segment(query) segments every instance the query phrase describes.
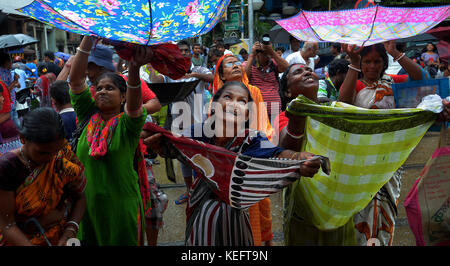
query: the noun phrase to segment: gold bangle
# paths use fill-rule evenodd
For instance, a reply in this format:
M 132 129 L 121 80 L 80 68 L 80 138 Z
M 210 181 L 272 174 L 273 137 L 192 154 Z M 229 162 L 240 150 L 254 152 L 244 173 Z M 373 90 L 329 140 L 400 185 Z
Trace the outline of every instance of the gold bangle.
M 290 159 L 290 160 L 294 160 L 293 159 L 296 155 L 297 158 L 295 159 L 298 159 L 299 152 L 294 152 L 294 155 L 293 153 Z

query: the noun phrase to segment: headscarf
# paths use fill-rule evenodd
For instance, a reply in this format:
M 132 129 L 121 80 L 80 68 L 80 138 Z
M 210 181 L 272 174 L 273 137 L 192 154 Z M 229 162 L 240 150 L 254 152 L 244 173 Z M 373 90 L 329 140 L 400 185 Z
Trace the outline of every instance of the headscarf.
M 251 120 L 254 122 L 250 125 L 251 128 L 256 129 L 265 133 L 269 140 L 272 140 L 273 129 L 269 121 L 267 110 L 265 104 L 259 104 L 264 102 L 259 88 L 250 84 L 247 76 L 245 71 L 242 68 L 242 78 L 241 82 L 249 89 L 252 98 L 257 107 L 257 115 L 256 119 Z M 213 84 L 213 94 L 215 94 L 224 84 L 220 77 L 219 68 L 225 58 L 232 57 L 236 57 L 231 54 L 226 54 L 219 59 L 216 66 L 215 70 L 215 74 Z

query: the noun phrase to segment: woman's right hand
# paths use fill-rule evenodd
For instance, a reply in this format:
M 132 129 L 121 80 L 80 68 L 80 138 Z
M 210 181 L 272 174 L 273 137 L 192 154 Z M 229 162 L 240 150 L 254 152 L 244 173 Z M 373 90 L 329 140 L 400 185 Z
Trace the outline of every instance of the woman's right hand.
M 143 143 L 150 147 L 150 149 L 162 157 L 166 157 L 164 152 L 162 144 L 161 146 L 162 135 L 161 133 L 157 133 L 155 134 L 145 130 L 143 130 L 139 136 L 143 139 Z
M 355 66 L 355 67 L 359 67 L 361 58 L 360 53 L 362 51 L 363 47 L 359 47 L 358 49 L 354 49 L 358 46 L 354 45 L 342 44 L 341 46 L 343 51 L 349 56 L 351 60 L 351 64 Z

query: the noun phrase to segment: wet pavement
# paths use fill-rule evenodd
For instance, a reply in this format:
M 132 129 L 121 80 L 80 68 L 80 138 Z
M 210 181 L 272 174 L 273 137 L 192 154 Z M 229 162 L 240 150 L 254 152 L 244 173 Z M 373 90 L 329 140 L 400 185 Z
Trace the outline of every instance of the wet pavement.
M 158 157 L 159 165 L 154 165 L 153 169 L 157 181 L 160 185 L 162 190 L 168 195 L 169 201 L 168 206 L 163 216 L 164 221 L 164 225 L 159 234 L 158 245 L 162 246 L 167 245 L 173 246 L 180 245 L 184 245 L 184 239 L 186 224 L 186 220 L 185 212 L 186 204 L 176 205 L 174 201 L 186 190 L 179 166 L 179 162 L 174 160 L 174 166 L 176 174 L 176 184 L 168 180 L 165 174 L 165 168 L 164 159 Z M 439 138 L 439 132 L 428 132 L 403 165 L 405 169 L 405 173 L 402 179 L 401 195 L 399 200 L 398 209 L 398 214 L 393 242 L 393 246 L 415 246 L 415 238 L 409 227 L 404 206 L 403 205 L 405 197 L 418 177 L 420 172 L 429 158 L 437 147 Z M 280 246 L 284 245 L 282 217 L 282 193 L 278 193 L 271 196 L 271 209 L 273 222 L 272 227 L 274 238 L 273 242 L 275 246 Z

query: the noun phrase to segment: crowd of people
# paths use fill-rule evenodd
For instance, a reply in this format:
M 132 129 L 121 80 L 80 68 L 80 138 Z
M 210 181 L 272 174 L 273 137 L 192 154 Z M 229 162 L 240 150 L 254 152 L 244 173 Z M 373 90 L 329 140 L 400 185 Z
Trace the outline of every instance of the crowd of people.
M 289 102 L 301 95 L 319 104 L 328 104 L 337 101 L 368 109 L 396 109 L 392 88 L 393 83 L 450 76 L 449 66 L 441 62 L 433 44 L 427 46 L 419 61 L 410 59 L 398 49 L 395 41 L 358 48 L 352 45 L 331 44 L 330 49 L 333 59 L 324 69 L 324 79 L 319 79 L 316 67 L 320 60 L 318 43 L 302 43 L 291 35 L 289 51 L 265 42 L 255 42 L 249 51 L 242 49 L 235 55 L 220 38 L 210 47 L 184 40 L 177 43 L 181 54 L 190 59 L 191 67 L 181 79 L 175 80 L 156 71 L 149 62 L 153 57 L 152 47 L 139 46 L 130 61 L 114 63 L 112 48 L 94 42 L 93 37 L 84 37 L 75 54 L 65 61 L 50 52 L 45 52 L 43 62 L 38 63 L 19 57 L 12 58 L 6 53 L 0 54 L 0 143 L 5 147 L 10 143 L 20 141 L 20 147 L 2 148 L 0 156 L 0 245 L 65 245 L 68 239 L 77 237 L 86 245 L 156 245 L 166 203 L 160 196 L 148 158 L 152 154 L 168 157 L 162 135 L 143 129 L 146 123 L 154 123 L 167 129 L 177 128 L 184 136 L 255 158 L 281 158 L 299 161 L 298 177 L 276 188 L 276 193 L 303 178 L 313 177 L 320 170 L 321 162 L 314 154 L 302 151 L 306 117 L 293 115 L 285 110 Z M 267 197 L 246 209 L 233 207 L 218 196 L 219 192 L 188 165 L 180 163 L 187 191 L 174 200 L 177 205 L 186 204 L 186 245 L 248 246 L 273 245 L 272 222 L 270 201 Z M 285 245 L 365 245 L 369 236 L 377 236 L 384 245 L 392 245 L 395 222 L 388 229 L 375 226 L 379 216 L 395 221 L 401 181 L 402 169 L 398 169 L 373 200 L 345 225 L 335 230 L 322 231 L 308 223 L 302 200 L 292 192 L 287 196 L 291 205 L 285 211 Z M 199 81 L 183 101 L 162 106 L 149 85 L 194 81 Z M 203 128 L 208 118 L 215 115 L 215 136 L 194 135 L 195 128 Z M 182 114 L 175 112 L 186 102 L 190 108 L 190 123 L 173 124 Z M 439 115 L 439 121 L 450 121 L 450 102 L 443 100 L 444 109 Z M 394 63 L 400 65 L 394 76 L 386 72 Z M 216 104 L 224 112 L 216 112 L 206 107 L 208 103 Z M 249 103 L 254 103 L 256 110 L 249 110 Z

